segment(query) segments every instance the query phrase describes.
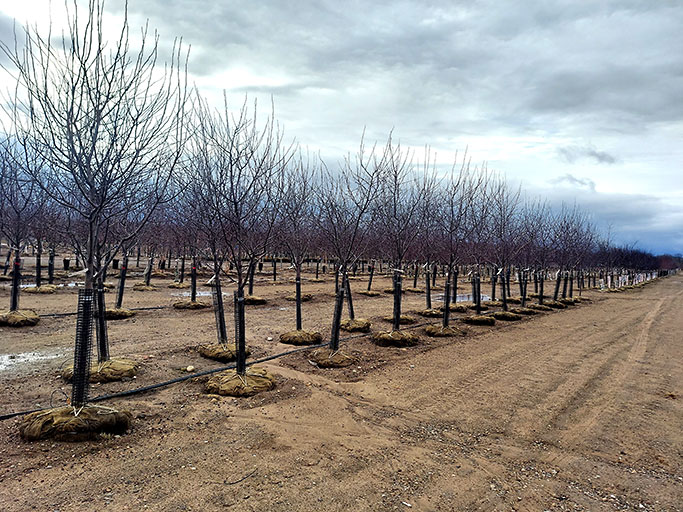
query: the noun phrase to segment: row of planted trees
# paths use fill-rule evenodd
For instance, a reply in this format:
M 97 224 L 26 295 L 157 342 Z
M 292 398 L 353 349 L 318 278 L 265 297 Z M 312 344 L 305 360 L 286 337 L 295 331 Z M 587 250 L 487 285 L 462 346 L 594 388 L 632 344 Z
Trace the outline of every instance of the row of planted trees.
M 543 281 L 549 269 L 557 272 L 555 299 L 563 276 L 577 276 L 582 287 L 585 273 L 600 268 L 607 274 L 627 260 L 612 258 L 612 248 L 603 244 L 588 214 L 575 206 L 562 205 L 555 209 L 542 200 L 529 199 L 484 165 L 473 165 L 468 155 L 457 156 L 451 169 L 442 169 L 428 148 L 419 153 L 396 142 L 391 134 L 383 144 L 368 144 L 364 135 L 357 150 L 335 165 L 307 152 L 286 137 L 272 110 L 260 117 L 255 104 L 232 110 L 227 100 L 217 109 L 187 85 L 187 58 L 179 41 L 174 44 L 169 62 L 158 66 L 158 38 L 142 31 L 142 44 L 130 45 L 127 20 L 114 41 L 103 41 L 103 3 L 92 0 L 86 13 L 71 8 L 68 28 L 59 42 L 27 26 L 22 42 L 1 45 L 17 85 L 4 110 L 4 134 L 0 146 L 0 225 L 14 279 L 10 312 L 30 316 L 18 308 L 21 255 L 29 243 L 37 248 L 36 285 L 41 288 L 41 254 L 46 243 L 53 270 L 55 250 L 69 248 L 84 265 L 84 285 L 79 294 L 71 405 L 81 412 L 88 400 L 93 322 L 100 366 L 110 361 L 103 292 L 107 270 L 114 259 L 122 259 L 117 307 L 121 306 L 128 260 L 144 245 L 152 255 L 176 254 L 182 263 L 190 260 L 194 286 L 198 259 L 211 265 L 218 342 L 215 353 L 237 358 L 237 371 L 223 379 L 242 387 L 269 376 L 246 372 L 245 307 L 257 268 L 266 257 L 284 256 L 295 270 L 296 328 L 292 336 L 303 335 L 301 281 L 304 263 L 324 258 L 334 266 L 336 295 L 329 349 L 318 353 L 321 366 L 345 363 L 349 359 L 338 350 L 342 311 L 345 302 L 356 328 L 370 327 L 354 316 L 349 274 L 367 266 L 370 293 L 377 262 L 391 273 L 394 293 L 393 328 L 383 340 L 388 343 L 412 342 L 400 333 L 403 279 L 411 271 L 416 289 L 420 272 L 425 280 L 427 310 L 432 310 L 430 289 L 440 269 L 445 277 L 443 328 L 448 328 L 451 300 L 457 300 L 460 272 L 470 279 L 475 304 L 480 305 L 482 275 L 491 274 L 492 297 L 501 289 L 504 309 L 515 268 L 521 284 L 533 275 L 539 280 L 543 299 Z M 222 289 L 225 278 L 234 284 L 234 348 L 229 347 Z M 153 265 L 148 261 L 146 285 Z M 321 337 L 303 336 L 314 343 Z

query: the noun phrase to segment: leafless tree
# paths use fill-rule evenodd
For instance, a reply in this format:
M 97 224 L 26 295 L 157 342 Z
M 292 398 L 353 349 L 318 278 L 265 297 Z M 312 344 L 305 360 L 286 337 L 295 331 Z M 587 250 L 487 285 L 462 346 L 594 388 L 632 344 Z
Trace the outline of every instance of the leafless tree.
M 67 232 L 72 234 L 72 243 L 85 263 L 85 288 L 87 296 L 123 243 L 135 237 L 159 204 L 167 199 L 167 186 L 182 154 L 185 139 L 186 61 L 178 40 L 173 46 L 170 62 L 161 67 L 158 62 L 159 40 L 157 34 L 149 34 L 147 26 L 142 29 L 138 50 L 132 48 L 126 11 L 118 36 L 113 42 L 104 40 L 103 0 L 90 0 L 85 12 L 79 9 L 78 2 L 67 3 L 67 27 L 60 37 L 54 37 L 51 30 L 44 34 L 32 26 L 25 26 L 22 44 L 16 39 L 13 48 L 2 42 L 0 48 L 11 62 L 6 69 L 17 77 L 17 91 L 8 112 L 16 129 L 20 145 L 43 160 L 45 165 L 26 169 L 53 200 L 67 211 Z M 120 233 L 115 240 L 112 232 L 120 219 L 133 215 L 139 219 L 132 232 Z M 108 349 L 100 338 L 100 360 L 108 357 Z M 83 236 L 73 236 L 73 225 L 84 229 Z M 77 367 L 88 362 L 83 358 L 75 357 Z M 84 396 L 73 396 L 75 404 L 83 402 Z

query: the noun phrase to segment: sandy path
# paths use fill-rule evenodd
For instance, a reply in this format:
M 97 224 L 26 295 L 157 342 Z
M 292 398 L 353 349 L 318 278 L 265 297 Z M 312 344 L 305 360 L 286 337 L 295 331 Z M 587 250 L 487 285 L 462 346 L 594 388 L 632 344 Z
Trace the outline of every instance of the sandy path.
M 278 391 L 246 400 L 212 399 L 201 395 L 201 383 L 189 381 L 160 391 L 115 402 L 134 411 L 137 417 L 131 434 L 97 443 L 21 443 L 13 420 L 0 424 L 0 501 L 4 510 L 99 510 L 113 507 L 118 510 L 210 510 L 231 507 L 235 510 L 648 510 L 680 510 L 683 505 L 683 411 L 681 404 L 683 373 L 683 276 L 675 276 L 644 288 L 619 294 L 593 294 L 595 302 L 492 329 L 475 329 L 465 338 L 429 343 L 412 350 L 375 349 L 364 339 L 349 341 L 348 348 L 365 355 L 354 370 L 324 371 L 310 366 L 302 355 L 289 356 L 267 366 L 280 376 Z M 207 312 L 198 334 L 183 326 L 177 313 L 164 311 L 138 319 L 139 333 L 129 337 L 124 348 L 153 356 L 138 385 L 167 377 L 180 363 L 206 364 L 189 352 L 177 334 L 211 339 L 211 316 Z M 44 399 L 48 390 L 60 386 L 52 368 L 10 378 L 5 384 L 2 408 Z M 379 303 L 366 298 L 355 306 L 366 316 L 379 314 Z M 264 320 L 275 313 L 263 311 L 255 345 L 274 329 Z M 45 390 L 26 390 L 37 379 L 44 379 Z M 257 348 L 264 354 L 285 349 L 263 344 Z M 67 333 L 70 325 L 60 320 L 53 324 Z M 120 383 L 105 390 L 126 389 L 131 383 Z M 390 307 L 390 298 L 383 298 L 384 312 Z M 161 346 L 157 340 L 168 337 L 174 339 Z M 417 308 L 423 298 L 410 297 Z M 306 318 L 315 324 L 317 313 Z

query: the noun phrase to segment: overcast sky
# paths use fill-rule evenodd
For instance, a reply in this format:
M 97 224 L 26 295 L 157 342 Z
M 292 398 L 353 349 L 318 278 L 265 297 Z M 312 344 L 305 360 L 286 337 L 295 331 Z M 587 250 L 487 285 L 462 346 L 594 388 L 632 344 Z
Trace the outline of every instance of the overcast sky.
M 184 0 L 130 0 L 129 13 L 133 28 L 149 20 L 150 26 L 158 29 L 163 43 L 170 44 L 176 35 L 191 46 L 189 73 L 203 94 L 218 102 L 224 88 L 237 108 L 246 93 L 266 107 L 273 98 L 278 119 L 284 124 L 288 135 L 333 162 L 357 147 L 364 127 L 370 140 L 384 140 L 391 129 L 404 146 L 420 148 L 429 143 L 444 166 L 451 162 L 455 151 L 467 148 L 473 159 L 505 174 L 513 182 L 521 181 L 528 194 L 584 204 L 603 228 L 611 224 L 614 240 L 656 252 L 683 253 L 683 1 L 674 0 L 556 0 L 428 2 L 407 1 L 327 2 Z M 0 3 L 0 38 L 12 38 L 12 20 L 44 23 L 48 17 L 47 0 Z M 123 1 L 108 0 L 107 9 L 113 25 L 121 20 Z M 56 25 L 64 14 L 60 0 L 51 5 Z

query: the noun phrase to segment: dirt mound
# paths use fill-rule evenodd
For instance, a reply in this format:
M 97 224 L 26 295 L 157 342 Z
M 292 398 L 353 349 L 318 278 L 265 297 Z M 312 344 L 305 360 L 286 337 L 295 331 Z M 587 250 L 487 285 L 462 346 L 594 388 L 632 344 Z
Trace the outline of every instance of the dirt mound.
M 449 309 L 451 312 L 464 313 L 468 311 L 466 306 L 462 304 L 449 304 Z M 438 308 L 442 311 L 443 311 L 443 305 Z
M 22 419 L 19 425 L 19 431 L 21 438 L 27 441 L 34 441 L 46 439 L 52 439 L 60 441 L 84 441 L 98 438 L 103 433 L 119 435 L 124 433 L 129 429 L 132 419 L 132 414 L 128 411 L 121 411 L 101 406 L 87 405 L 79 410 L 69 406 L 31 413 Z
M 502 311 L 493 313 L 493 317 L 498 320 L 507 321 L 518 321 L 522 319 L 522 315 L 509 311 Z
M 558 301 L 549 301 L 544 304 L 551 308 L 556 309 L 566 309 L 567 307 L 566 305 Z
M 424 309 L 426 310 L 419 311 L 418 314 L 425 317 L 434 318 L 438 318 L 442 316 L 443 316 L 443 311 L 439 309 Z
M 94 383 L 118 381 L 133 378 L 137 373 L 139 363 L 132 360 L 121 358 L 113 358 L 109 360 L 101 363 L 96 363 L 91 366 L 90 375 L 90 382 Z M 73 365 L 68 365 L 62 371 L 62 376 L 66 381 L 71 381 L 73 374 Z
M 236 370 L 229 370 L 217 374 L 211 377 L 207 382 L 205 386 L 205 392 L 211 394 L 216 394 L 226 396 L 245 397 L 252 396 L 258 393 L 274 389 L 275 385 L 275 379 L 266 369 L 258 367 L 250 367 L 243 376 L 237 374 Z
M 572 298 L 561 298 L 557 301 L 568 306 L 573 305 L 577 302 Z
M 411 332 L 403 331 L 392 331 L 388 332 L 381 332 L 373 333 L 372 338 L 373 342 L 379 346 L 408 347 L 417 345 L 419 341 L 419 336 Z
M 486 311 L 490 308 L 487 305 L 483 304 L 480 305 L 480 310 L 482 311 Z M 468 307 L 467 308 L 471 310 L 476 310 L 476 308 L 477 308 L 475 304 L 470 304 L 466 306 Z
M 32 310 L 17 310 L 13 311 L 9 311 L 0 313 L 0 326 L 18 327 L 33 326 L 37 324 L 40 320 L 38 314 Z
M 354 363 L 354 359 L 350 356 L 341 350 L 333 351 L 328 347 L 322 347 L 315 350 L 309 355 L 309 360 L 321 368 L 339 368 L 348 366 Z
M 215 344 L 202 345 L 197 348 L 197 352 L 204 357 L 221 362 L 231 362 L 236 360 L 236 349 L 232 346 L 224 346 L 218 343 L 213 343 Z M 246 352 L 248 356 L 251 353 L 247 347 Z
M 362 318 L 357 318 L 355 319 L 349 319 L 343 320 L 340 324 L 341 329 L 347 332 L 369 332 L 371 327 L 371 323 L 369 320 Z
M 471 316 L 467 316 L 461 319 L 462 322 L 472 325 L 486 325 L 491 326 L 495 324 L 495 320 L 492 316 L 476 315 Z
M 190 287 L 190 284 L 189 284 L 185 282 L 172 282 L 174 283 L 170 283 L 167 287 L 173 289 L 185 289 Z
M 247 305 L 262 305 L 267 303 L 266 299 L 262 297 L 254 295 L 249 295 L 244 298 L 244 303 Z
M 403 288 L 403 291 L 409 293 L 421 294 L 424 293 L 424 290 L 420 288 L 406 287 L 408 288 Z
M 521 297 L 507 297 L 506 300 L 507 303 L 512 304 L 521 304 Z
M 356 293 L 370 297 L 377 297 L 381 295 L 381 293 L 377 291 L 373 290 L 364 290 L 356 292 Z
M 310 345 L 322 343 L 322 336 L 320 332 L 301 330 L 296 330 L 280 334 L 280 343 L 295 345 Z
M 498 300 L 493 300 L 489 301 L 485 301 L 481 304 L 488 306 L 489 307 L 502 307 L 502 301 Z
M 26 293 L 33 294 L 52 294 L 56 292 L 58 286 L 54 285 L 47 284 L 39 287 L 29 287 L 22 290 Z
M 188 299 L 184 300 L 178 301 L 173 304 L 173 307 L 177 309 L 188 309 L 190 310 L 203 309 L 211 307 L 211 304 L 203 302 L 197 301 L 192 301 Z
M 415 323 L 416 321 L 415 317 L 408 315 L 401 315 L 399 319 L 399 324 L 402 325 L 406 325 Z M 389 322 L 393 322 L 393 318 L 392 316 L 388 316 L 383 318 L 383 320 Z
M 428 325 L 424 330 L 427 335 L 431 337 L 443 337 L 462 336 L 466 336 L 466 331 L 452 327 L 444 327 L 441 325 Z
M 113 308 L 111 309 L 106 309 L 105 314 L 105 318 L 108 320 L 115 320 L 129 318 L 136 315 L 136 312 L 128 309 L 122 308 Z
M 308 293 L 304 294 L 301 294 L 301 302 L 307 302 L 311 300 L 312 300 L 313 296 L 312 294 Z M 296 295 L 289 295 L 285 297 L 286 300 L 291 301 L 296 301 Z

